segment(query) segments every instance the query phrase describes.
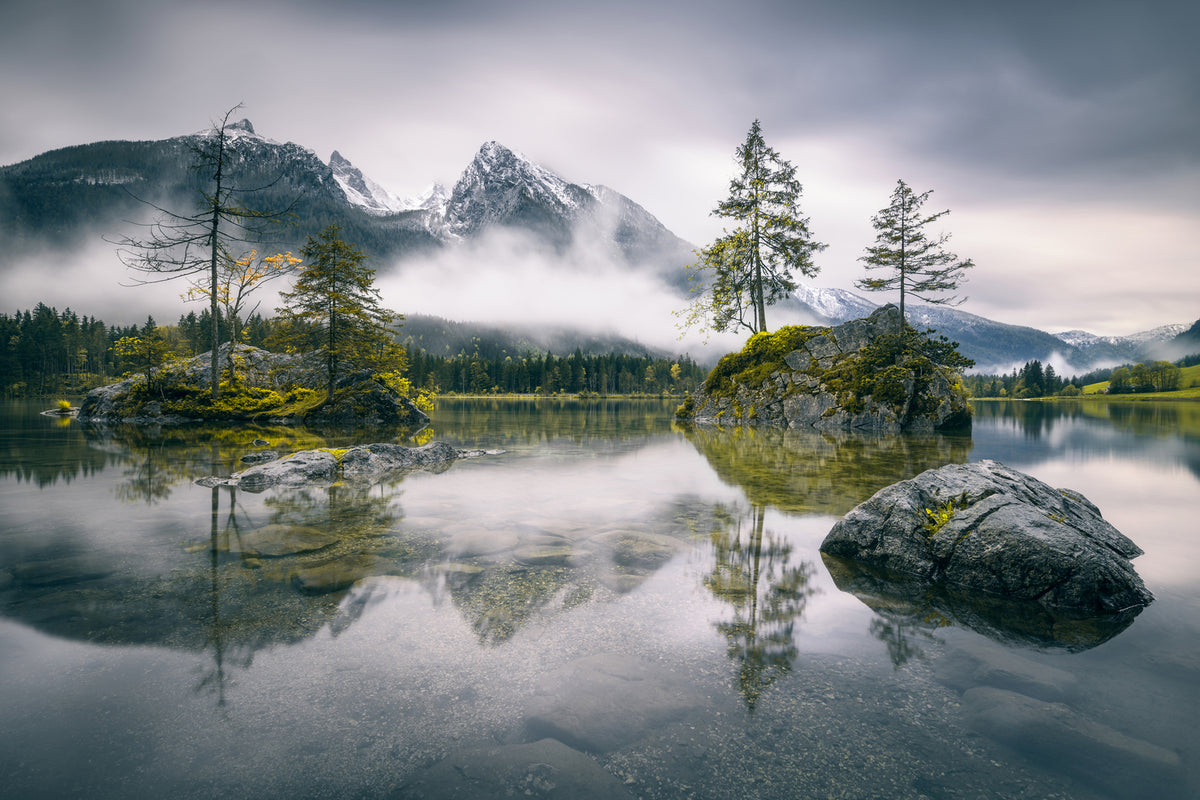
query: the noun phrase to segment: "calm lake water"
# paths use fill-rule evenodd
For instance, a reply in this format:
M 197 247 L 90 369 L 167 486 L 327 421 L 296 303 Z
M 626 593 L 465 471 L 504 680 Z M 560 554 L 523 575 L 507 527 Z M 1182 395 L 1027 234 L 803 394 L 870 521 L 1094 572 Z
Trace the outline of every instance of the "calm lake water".
M 5 403 L 0 412 L 0 787 L 12 798 L 624 797 L 665 798 L 1183 798 L 1200 796 L 1200 404 L 978 402 L 974 431 L 966 437 L 865 437 L 677 428 L 670 402 L 444 401 L 434 416 L 432 437 L 466 447 L 504 451 L 379 483 L 253 493 L 196 486 L 196 477 L 233 472 L 258 437 L 280 451 L 390 440 L 391 431 L 325 432 L 281 428 L 94 429 L 37 414 L 47 404 Z M 931 467 L 987 457 L 1089 497 L 1112 523 L 1146 551 L 1134 564 L 1157 599 L 1137 616 L 1109 624 L 1062 625 L 1037 614 L 848 577 L 824 563 L 817 547 L 836 519 L 877 490 Z

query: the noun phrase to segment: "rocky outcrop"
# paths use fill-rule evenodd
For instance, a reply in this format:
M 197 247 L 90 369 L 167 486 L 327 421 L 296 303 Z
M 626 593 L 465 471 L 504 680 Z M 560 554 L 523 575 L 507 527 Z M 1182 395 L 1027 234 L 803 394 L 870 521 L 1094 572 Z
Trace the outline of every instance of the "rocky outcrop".
M 256 465 L 227 477 L 205 477 L 195 482 L 204 486 L 235 486 L 248 491 L 260 491 L 276 486 L 328 485 L 339 480 L 375 480 L 392 473 L 419 469 L 432 470 L 448 468 L 457 459 L 482 457 L 487 451 L 458 449 L 444 442 L 432 442 L 420 447 L 411 448 L 389 443 L 379 443 L 356 446 L 343 451 L 325 450 L 305 450 L 268 463 Z
M 1151 603 L 1153 598 L 1129 561 L 1143 552 L 1103 518 L 1094 504 L 1073 491 L 1056 489 L 992 460 L 972 464 L 943 466 L 889 486 L 849 512 L 831 530 L 821 545 L 821 552 L 871 568 L 917 577 L 928 582 L 1061 609 L 1110 615 Z
M 759 425 L 789 428 L 875 432 L 927 432 L 970 427 L 971 411 L 959 376 L 951 369 L 931 361 L 926 338 L 905 325 L 897 307 L 888 304 L 866 317 L 831 328 L 795 326 L 752 337 L 741 353 L 727 355 L 710 374 L 703 385 L 680 409 L 680 415 L 700 424 L 731 425 Z
M 236 403 L 227 408 L 214 404 L 205 405 L 211 378 L 211 352 L 165 365 L 153 376 L 157 389 L 148 391 L 144 374 L 93 389 L 82 401 L 77 417 L 81 422 L 141 424 L 177 424 L 204 420 L 265 419 L 282 422 L 345 425 L 393 425 L 417 430 L 429 424 L 429 417 L 409 400 L 363 371 L 339 379 L 334 396 L 310 411 L 298 412 L 285 411 L 285 396 L 298 386 L 312 391 L 325 386 L 325 365 L 319 352 L 301 355 L 274 353 L 239 344 L 236 351 L 236 371 L 240 385 L 254 388 L 253 398 L 272 397 L 280 410 L 252 408 Z M 230 344 L 220 346 L 217 354 L 222 366 L 228 361 Z

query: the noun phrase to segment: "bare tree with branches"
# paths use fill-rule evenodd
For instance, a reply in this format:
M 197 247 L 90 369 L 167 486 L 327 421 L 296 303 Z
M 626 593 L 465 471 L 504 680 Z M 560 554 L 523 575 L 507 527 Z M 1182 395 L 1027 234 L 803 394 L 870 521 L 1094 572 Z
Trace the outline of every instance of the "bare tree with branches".
M 229 272 L 235 260 L 231 252 L 242 249 L 234 244 L 260 241 L 269 222 L 280 220 L 290 209 L 265 213 L 242 204 L 241 197 L 272 187 L 279 177 L 265 185 L 252 188 L 237 186 L 230 173 L 232 155 L 230 116 L 243 106 L 239 104 L 229 109 L 191 148 L 194 158 L 192 168 L 201 174 L 202 185 L 196 211 L 190 214 L 173 211 L 143 198 L 138 199 L 159 212 L 155 221 L 142 224 L 144 235 L 116 238 L 119 257 L 126 266 L 145 277 L 134 278 L 137 284 L 157 283 L 182 277 L 198 277 L 207 285 L 211 322 L 211 392 L 213 399 L 219 395 L 220 367 L 218 361 L 221 275 Z

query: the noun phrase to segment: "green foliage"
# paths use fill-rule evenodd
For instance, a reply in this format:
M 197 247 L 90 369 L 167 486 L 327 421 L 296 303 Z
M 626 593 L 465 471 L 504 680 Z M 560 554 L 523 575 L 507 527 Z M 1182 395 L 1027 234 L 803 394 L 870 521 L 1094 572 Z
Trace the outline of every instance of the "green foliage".
M 383 383 L 401 396 L 408 399 L 420 410 L 428 413 L 436 409 L 436 393 L 428 389 L 418 389 L 414 387 L 412 382 L 401 369 L 395 369 L 390 371 L 376 374 L 375 379 Z
M 799 348 L 810 339 L 825 332 L 826 328 L 811 326 L 786 326 L 773 333 L 758 333 L 750 337 L 741 351 L 725 355 L 709 374 L 704 383 L 704 392 L 716 397 L 732 395 L 737 384 L 757 389 L 774 372 L 787 368 L 784 359 L 787 354 Z
M 393 369 L 402 351 L 396 343 L 392 326 L 403 317 L 381 307 L 379 292 L 374 286 L 375 271 L 365 265 L 365 255 L 354 246 L 342 241 L 338 226 L 329 226 L 317 235 L 310 237 L 302 252 L 306 262 L 301 268 L 292 291 L 280 294 L 286 305 L 281 310 L 290 321 L 301 329 L 315 325 L 320 331 L 326 360 L 327 390 L 332 395 L 339 372 L 345 369 Z
M 859 288 L 869 291 L 899 291 L 899 309 L 904 315 L 906 295 L 910 294 L 931 304 L 957 305 L 963 301 L 954 296 L 942 297 L 943 292 L 955 290 L 963 279 L 964 272 L 975 265 L 970 259 L 960 261 L 956 255 L 943 249 L 951 235 L 944 233 L 935 237 L 927 237 L 924 228 L 947 214 L 946 210 L 925 216 L 921 210 L 932 190 L 917 195 L 903 180 L 898 180 L 889 205 L 871 219 L 877 234 L 875 245 L 867 247 L 867 255 L 860 258 L 868 270 L 881 270 L 890 274 L 884 278 L 870 277 L 855 282 Z
M 927 507 L 923 509 L 926 520 L 923 524 L 923 526 L 931 538 L 948 523 L 955 513 L 955 509 L 954 500 L 952 499 L 939 506 L 935 506 L 933 509 Z
M 717 331 L 744 329 L 756 334 L 767 331 L 765 307 L 791 295 L 795 290 L 794 272 L 812 277 L 819 271 L 811 257 L 827 246 L 812 239 L 807 218 L 802 217 L 798 206 L 803 187 L 795 177 L 795 167 L 765 143 L 758 120 L 754 121 L 743 144 L 737 148 L 735 157 L 741 171 L 729 184 L 729 196 L 718 204 L 712 214 L 735 221 L 736 227 L 699 252 L 699 262 L 688 267 L 689 281 L 696 296 L 689 308 L 676 314 L 684 331 L 693 326 Z
M 853 357 L 843 359 L 820 377 L 827 386 L 838 395 L 842 406 L 852 412 L 861 411 L 866 397 L 890 406 L 897 416 L 917 416 L 934 410 L 924 406 L 929 400 L 928 387 L 932 381 L 942 378 L 964 390 L 957 375 L 975 363 L 958 353 L 956 344 L 941 336 L 935 338 L 928 334 L 923 334 L 906 325 L 900 333 L 877 337 Z M 904 404 L 910 395 L 915 401 L 915 406 L 905 409 Z

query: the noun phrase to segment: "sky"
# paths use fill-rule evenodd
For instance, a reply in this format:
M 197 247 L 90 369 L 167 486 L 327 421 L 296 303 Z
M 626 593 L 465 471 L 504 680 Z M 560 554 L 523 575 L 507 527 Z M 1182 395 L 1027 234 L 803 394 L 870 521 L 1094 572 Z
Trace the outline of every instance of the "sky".
M 604 184 L 637 201 L 683 239 L 704 246 L 723 232 L 723 221 L 711 214 L 737 171 L 732 156 L 756 118 L 768 144 L 795 166 L 804 188 L 801 209 L 824 249 L 814 285 L 852 290 L 865 273 L 859 259 L 875 238 L 870 218 L 886 205 L 898 178 L 917 191 L 934 190 L 925 210 L 950 209 L 936 229 L 951 234 L 950 249 L 975 263 L 963 287 L 962 311 L 1050 331 L 1084 329 L 1100 335 L 1121 335 L 1200 318 L 1200 47 L 1200 5 L 1192 0 L 1005 0 L 819 0 L 501 2 L 497 0 L 200 2 L 133 0 L 0 0 L 0 164 L 12 164 L 57 147 L 108 139 L 160 139 L 203 130 L 238 102 L 261 135 L 310 147 L 325 161 L 334 149 L 397 195 L 415 195 L 435 181 L 451 186 L 483 142 L 497 140 L 573 182 Z M 401 311 L 467 319 L 518 303 L 517 282 L 500 275 L 456 274 L 452 287 L 439 283 L 437 265 L 391 287 Z M 647 287 L 620 288 L 620 276 L 597 269 L 586 281 L 551 291 L 533 265 L 522 263 L 518 274 L 542 287 L 524 312 L 558 319 L 585 316 L 588 297 L 601 315 L 631 314 L 628 296 Z M 10 284 L 5 292 L 44 300 L 54 289 Z M 664 313 L 659 300 L 635 307 L 643 315 Z M 92 294 L 137 299 L 105 284 Z

